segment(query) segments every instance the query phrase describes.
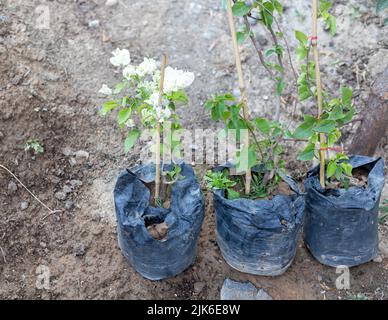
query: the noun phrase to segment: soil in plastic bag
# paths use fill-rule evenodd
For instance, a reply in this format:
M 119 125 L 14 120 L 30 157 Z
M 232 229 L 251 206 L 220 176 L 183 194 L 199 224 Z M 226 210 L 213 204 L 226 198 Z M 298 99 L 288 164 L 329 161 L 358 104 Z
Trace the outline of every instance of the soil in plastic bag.
M 314 257 L 323 264 L 331 266 L 356 266 L 374 259 L 378 254 L 378 216 L 380 196 L 384 186 L 384 161 L 380 158 L 376 159 L 364 156 L 353 156 L 348 160 L 354 169 L 363 169 L 368 171 L 367 182 L 364 186 L 352 186 L 347 189 L 323 189 L 319 182 L 319 168 L 317 167 L 310 171 L 305 182 L 306 195 L 306 214 L 304 230 L 305 243 Z
M 298 186 L 290 177 L 285 176 L 281 177 L 290 187 L 294 191 L 294 195 L 276 195 L 270 200 L 261 200 L 241 199 L 230 200 L 226 198 L 224 190 L 215 190 L 214 195 L 214 204 L 216 213 L 217 231 L 217 241 L 223 256 L 228 264 L 239 271 L 258 275 L 275 276 L 284 273 L 291 264 L 296 254 L 297 243 L 300 236 L 304 213 L 304 196 L 300 191 Z M 226 165 L 214 169 L 219 171 L 232 166 Z M 259 169 L 254 167 L 254 171 Z
M 172 277 L 185 270 L 195 261 L 197 242 L 204 217 L 204 200 L 193 170 L 191 166 L 181 163 L 181 174 L 184 178 L 177 180 L 172 186 L 170 208 L 150 207 L 150 190 L 145 186 L 155 180 L 155 165 L 140 166 L 122 173 L 118 178 L 114 191 L 119 245 L 123 253 L 137 272 L 147 279 L 156 280 Z M 150 225 L 163 226 L 168 229 L 166 237 L 161 240 L 154 239 L 147 229 Z M 170 170 L 169 165 L 165 165 L 163 170 Z

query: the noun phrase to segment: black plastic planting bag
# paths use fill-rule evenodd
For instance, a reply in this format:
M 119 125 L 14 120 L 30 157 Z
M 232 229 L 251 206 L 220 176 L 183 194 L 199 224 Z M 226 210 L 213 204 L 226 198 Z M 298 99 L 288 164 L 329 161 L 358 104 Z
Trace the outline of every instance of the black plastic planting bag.
M 216 213 L 217 231 L 217 241 L 223 256 L 228 264 L 239 271 L 259 275 L 274 276 L 282 274 L 291 264 L 295 256 L 304 214 L 304 196 L 300 191 L 297 185 L 291 178 L 284 176 L 283 179 L 295 193 L 293 196 L 277 195 L 271 200 L 258 200 L 242 199 L 230 200 L 226 198 L 224 190 L 215 190 L 214 195 L 214 204 Z M 231 166 L 226 165 L 214 170 L 218 171 Z
M 384 185 L 384 163 L 381 158 L 377 159 L 363 156 L 351 156 L 349 162 L 354 168 L 363 168 L 369 171 L 367 187 L 351 187 L 347 190 L 343 189 L 324 189 L 320 186 L 319 177 L 319 168 L 317 167 L 310 171 L 304 185 L 307 193 L 306 202 L 306 216 L 304 230 L 305 243 L 315 258 L 324 265 L 337 266 L 343 265 L 351 267 L 370 261 L 378 255 L 378 216 L 380 196 Z
M 157 280 L 174 276 L 185 270 L 196 260 L 196 245 L 204 217 L 204 200 L 193 170 L 189 165 L 181 164 L 181 174 L 184 178 L 175 182 L 172 186 L 171 204 L 169 209 L 150 207 L 150 190 L 143 184 L 153 182 L 155 178 L 155 165 L 141 166 L 123 173 L 118 178 L 114 191 L 114 195 L 117 219 L 118 239 L 120 248 L 136 271 L 146 278 L 153 280 Z M 153 223 L 160 223 L 164 221 L 168 226 L 167 238 L 161 240 L 155 240 L 146 229 L 146 221 Z M 169 166 L 163 168 L 168 170 Z

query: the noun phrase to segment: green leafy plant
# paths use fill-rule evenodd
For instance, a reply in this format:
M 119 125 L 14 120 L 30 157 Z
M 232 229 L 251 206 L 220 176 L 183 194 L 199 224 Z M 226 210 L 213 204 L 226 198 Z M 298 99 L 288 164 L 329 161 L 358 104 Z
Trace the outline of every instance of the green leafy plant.
M 381 206 L 380 207 L 380 211 L 379 222 L 380 224 L 384 224 L 388 219 L 388 199 L 384 199 Z
M 176 164 L 174 164 L 171 170 L 167 171 L 164 171 L 163 174 L 166 178 L 166 184 L 173 184 L 177 181 L 186 178 L 181 174 L 182 170 L 180 166 Z
M 282 157 L 284 150 L 282 143 L 285 138 L 291 134 L 277 121 L 272 121 L 265 118 L 257 117 L 250 120 L 245 119 L 242 113 L 242 102 L 239 103 L 233 95 L 229 94 L 218 95 L 207 101 L 205 105 L 205 109 L 210 111 L 212 120 L 215 121 L 222 121 L 225 126 L 225 130 L 235 130 L 237 144 L 243 145 L 237 152 L 235 156 L 237 167 L 242 169 L 243 171 L 256 165 L 262 165 L 264 173 L 260 178 L 255 174 L 252 177 L 252 185 L 248 196 L 252 198 L 261 198 L 267 196 L 280 181 L 280 172 L 284 170 L 285 162 Z M 241 133 L 247 131 L 249 141 L 248 148 L 244 145 L 244 138 Z M 247 154 L 247 163 L 245 167 L 242 163 L 241 156 Z
M 288 61 L 296 82 L 297 76 L 291 57 L 290 47 L 278 20 L 283 13 L 283 6 L 278 0 L 257 0 L 248 2 L 241 0 L 233 1 L 233 5 L 232 9 L 234 16 L 243 17 L 244 24 L 238 28 L 237 37 L 241 45 L 249 37 L 258 55 L 260 62 L 267 72 L 269 76 L 273 81 L 274 85 L 274 91 L 276 98 L 276 109 L 274 119 L 278 121 L 280 116 L 280 112 L 281 96 L 286 86 L 285 76 L 286 72 L 284 60 L 286 55 L 288 56 Z M 256 19 L 268 33 L 272 44 L 270 48 L 264 51 L 256 39 L 254 32 L 249 22 L 249 19 Z
M 208 170 L 204 178 L 204 179 L 207 184 L 207 188 L 213 190 L 225 190 L 227 193 L 227 197 L 231 200 L 236 199 L 240 197 L 240 193 L 232 189 L 236 186 L 237 182 L 229 179 L 227 170 L 216 172 L 215 172 Z
M 40 142 L 36 139 L 29 139 L 25 144 L 25 148 L 24 146 L 25 151 L 29 151 L 31 150 L 33 151 L 35 155 L 43 154 L 44 152 L 44 148 Z
M 349 181 L 348 177 L 352 175 L 352 166 L 347 162 L 348 158 L 343 152 L 342 148 L 335 147 L 335 145 L 341 136 L 340 128 L 351 121 L 355 113 L 355 111 L 352 101 L 352 90 L 347 87 L 341 88 L 341 93 L 340 97 L 333 97 L 327 92 L 322 90 L 319 60 L 319 54 L 317 46 L 317 20 L 320 16 L 325 22 L 332 35 L 336 34 L 336 28 L 335 17 L 329 13 L 331 6 L 330 1 L 320 1 L 320 5 L 318 9 L 318 1 L 313 1 L 314 16 L 313 23 L 313 36 L 309 38 L 307 35 L 300 31 L 295 31 L 295 36 L 299 44 L 296 53 L 298 59 L 302 62 L 300 68 L 300 74 L 298 78 L 298 95 L 300 101 L 312 100 L 316 102 L 318 106 L 318 111 L 317 116 L 305 115 L 303 123 L 298 126 L 292 136 L 297 139 L 307 139 L 308 143 L 304 150 L 299 154 L 298 159 L 302 161 L 310 161 L 314 158 L 318 158 L 321 164 L 320 177 L 321 186 L 325 188 L 325 181 L 329 181 L 335 179 L 341 182 L 346 187 Z M 333 156 L 327 151 L 335 151 L 337 154 Z M 312 52 L 314 57 L 313 61 L 309 60 Z
M 155 203 L 159 197 L 160 183 L 160 158 L 163 145 L 161 142 L 161 137 L 166 123 L 170 124 L 172 132 L 181 128 L 176 113 L 177 106 L 187 104 L 188 98 L 184 89 L 191 85 L 194 80 L 194 74 L 190 72 L 186 72 L 172 68 L 167 65 L 167 58 L 164 54 L 162 60 L 160 67 L 154 59 L 145 58 L 141 64 L 137 65 L 131 65 L 130 52 L 125 49 L 118 49 L 113 52 L 113 57 L 109 60 L 114 66 L 122 69 L 122 80 L 112 89 L 104 84 L 99 92 L 110 99 L 104 103 L 100 113 L 104 116 L 113 111 L 117 111 L 117 121 L 120 128 L 127 128 L 129 132 L 124 143 L 124 148 L 126 153 L 134 146 L 141 134 L 141 129 L 150 129 L 154 131 L 156 140 L 155 161 L 156 167 L 155 190 Z M 172 141 L 168 141 L 170 146 Z

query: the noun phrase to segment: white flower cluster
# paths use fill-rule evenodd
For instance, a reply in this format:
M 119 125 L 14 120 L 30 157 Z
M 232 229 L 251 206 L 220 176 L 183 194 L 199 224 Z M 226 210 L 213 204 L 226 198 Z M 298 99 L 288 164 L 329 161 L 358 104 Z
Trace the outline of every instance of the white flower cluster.
M 110 61 L 115 67 L 123 67 L 122 75 L 127 80 L 135 79 L 137 83 L 137 87 L 146 93 L 150 97 L 144 101 L 150 108 L 143 109 L 142 114 L 143 121 L 150 123 L 154 120 L 161 122 L 165 121 L 171 117 L 172 113 L 169 107 L 169 100 L 164 96 L 162 105 L 159 105 L 159 90 L 160 74 L 158 62 L 153 59 L 146 58 L 137 66 L 131 64 L 130 54 L 128 50 L 118 48 L 113 52 Z M 184 89 L 192 84 L 195 78 L 194 73 L 167 67 L 165 71 L 164 91 L 167 95 Z M 111 96 L 115 92 L 104 83 L 98 92 L 104 95 Z M 131 122 L 126 125 L 132 126 Z

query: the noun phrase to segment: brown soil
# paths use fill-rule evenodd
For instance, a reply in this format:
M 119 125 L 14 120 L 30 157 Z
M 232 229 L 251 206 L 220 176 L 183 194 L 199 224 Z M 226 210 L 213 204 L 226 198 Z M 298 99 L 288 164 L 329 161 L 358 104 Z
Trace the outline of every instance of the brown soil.
M 137 146 L 129 155 L 124 155 L 122 146 L 126 135 L 116 127 L 114 115 L 103 120 L 95 111 L 102 101 L 96 93 L 103 83 L 111 83 L 118 78 L 109 64 L 110 53 L 117 47 L 129 47 L 134 61 L 138 62 L 143 55 L 158 57 L 161 52 L 168 52 L 172 65 L 195 71 L 198 77 L 189 93 L 191 100 L 190 110 L 179 110 L 184 127 L 191 129 L 198 127 L 215 128 L 201 105 L 213 93 L 235 87 L 234 67 L 226 18 L 217 1 L 181 1 L 159 0 L 153 5 L 141 0 L 121 0 L 117 6 L 107 7 L 104 0 L 82 1 L 0 0 L 0 163 L 8 167 L 43 201 L 60 212 L 47 216 L 48 212 L 38 204 L 19 185 L 15 188 L 12 177 L 0 169 L 0 299 L 218 299 L 223 281 L 228 277 L 240 281 L 250 281 L 258 287 L 264 288 L 276 299 L 347 299 L 359 294 L 371 299 L 385 299 L 388 295 L 388 260 L 384 259 L 351 269 L 351 290 L 335 290 L 336 269 L 319 265 L 300 242 L 294 263 L 284 275 L 274 278 L 251 276 L 231 269 L 223 260 L 216 242 L 214 213 L 211 195 L 206 193 L 206 215 L 199 241 L 196 263 L 175 278 L 154 282 L 144 279 L 132 269 L 118 248 L 112 191 L 119 172 L 140 162 L 138 155 L 143 146 Z M 336 2 L 335 12 L 339 17 L 339 35 L 332 40 L 324 33 L 320 39 L 328 45 L 322 48 L 322 70 L 326 75 L 325 86 L 337 90 L 342 80 L 356 89 L 357 108 L 362 108 L 367 101 L 370 84 L 387 61 L 387 28 L 382 28 L 382 17 L 376 16 L 372 2 L 351 0 Z M 275 109 L 270 97 L 272 87 L 263 70 L 257 67 L 257 60 L 250 46 L 244 44 L 242 53 L 247 78 L 261 81 L 248 81 L 250 107 L 254 114 L 271 115 Z M 308 2 L 299 0 L 287 6 L 285 22 L 303 31 L 310 23 L 308 15 L 302 20 L 296 17 L 295 5 L 300 12 L 308 12 Z M 296 144 L 287 149 L 288 167 L 294 175 L 302 177 L 308 167 L 295 161 L 295 153 L 302 145 Z M 38 139 L 45 148 L 44 154 L 37 157 L 23 151 L 27 139 Z M 38 29 L 40 15 L 35 9 L 42 4 L 50 8 L 50 29 Z M 302 111 L 314 110 L 308 106 L 298 107 L 296 114 L 285 113 L 282 120 L 295 123 L 301 119 Z M 43 289 L 39 284 L 42 270 L 49 270 L 49 283 Z M 388 147 L 384 139 L 377 153 L 387 159 Z M 344 144 L 359 122 L 345 129 L 343 137 Z M 380 239 L 387 241 L 387 225 L 380 225 Z M 199 177 L 203 177 L 206 167 L 197 165 L 195 169 Z M 358 8 L 361 17 L 352 19 L 351 7 Z M 207 283 L 202 289 L 196 292 L 194 283 Z M 98 19 L 100 24 L 88 23 Z

